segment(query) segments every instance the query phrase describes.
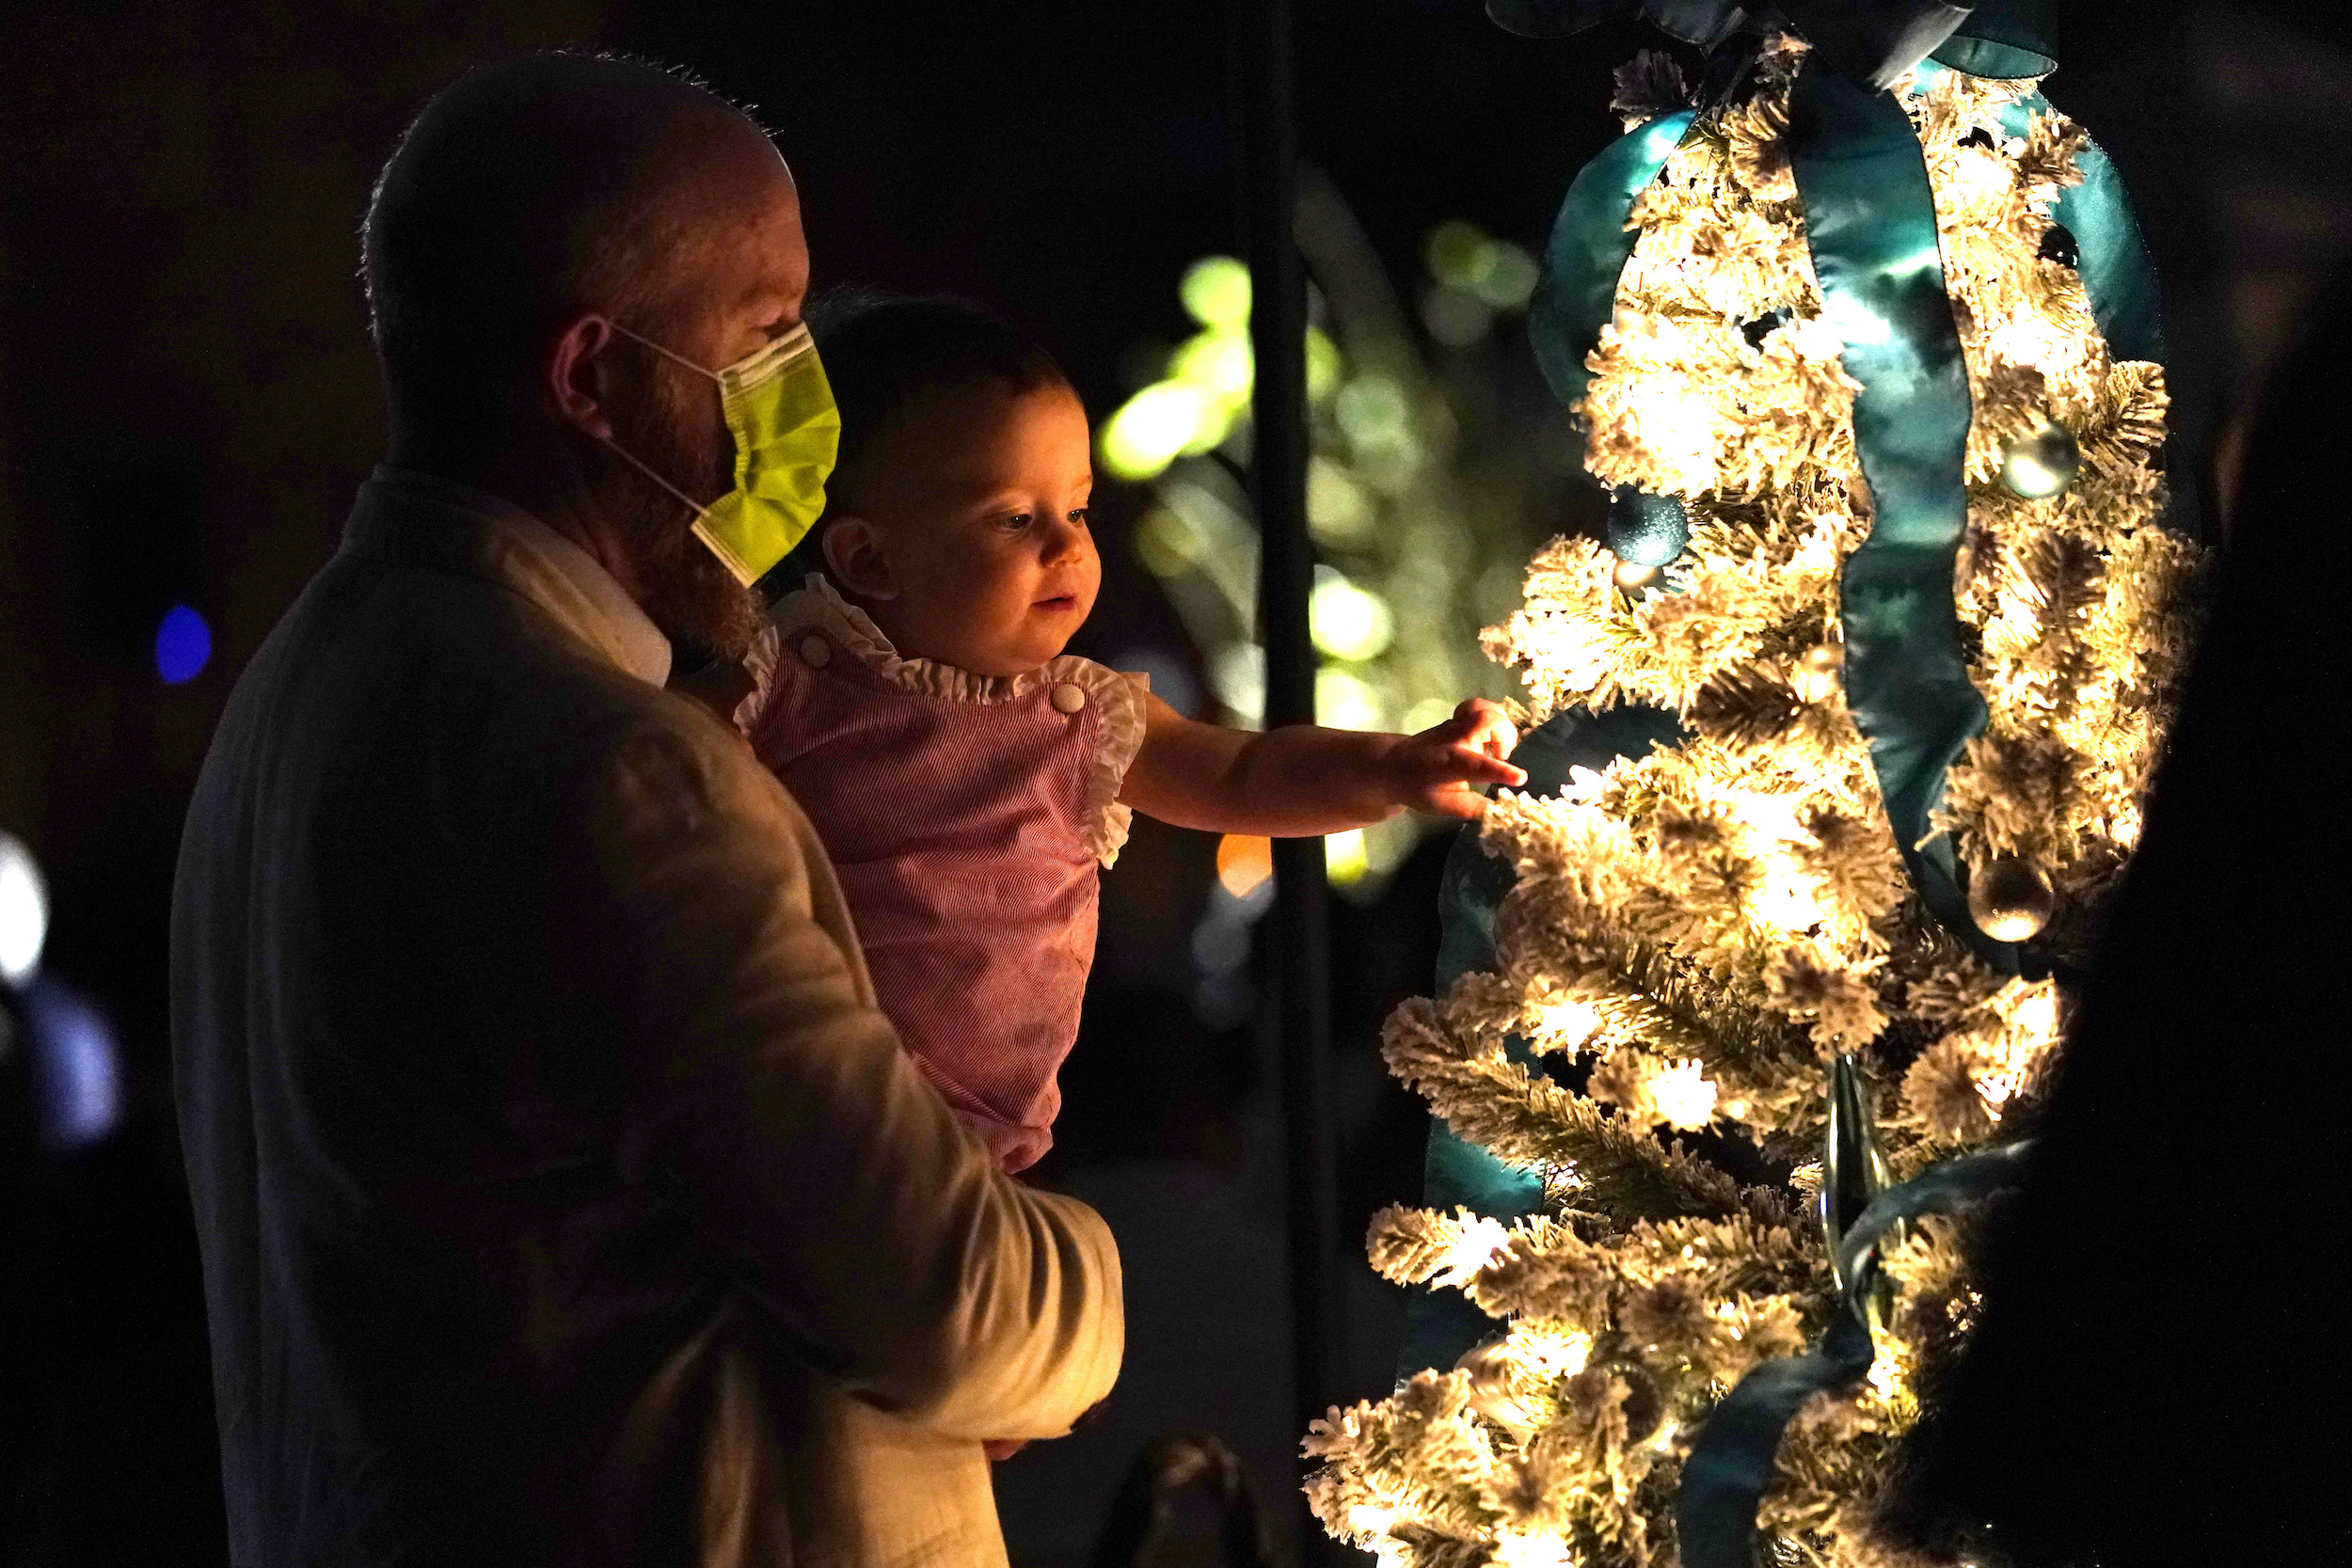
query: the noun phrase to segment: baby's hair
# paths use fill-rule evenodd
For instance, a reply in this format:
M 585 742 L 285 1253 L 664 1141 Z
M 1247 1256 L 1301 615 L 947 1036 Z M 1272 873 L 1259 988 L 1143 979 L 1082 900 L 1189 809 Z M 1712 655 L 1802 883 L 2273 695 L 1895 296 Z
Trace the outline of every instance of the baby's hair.
M 834 392 L 841 425 L 838 457 L 826 487 L 825 512 L 804 539 L 771 575 L 771 587 L 787 592 L 823 565 L 819 542 L 828 523 L 838 513 L 851 509 L 881 458 L 890 436 L 941 403 L 983 386 L 997 385 L 1015 395 L 1071 384 L 1065 372 L 1042 347 L 1018 329 L 967 304 L 950 298 L 902 296 L 867 288 L 834 289 L 812 302 L 803 313 Z

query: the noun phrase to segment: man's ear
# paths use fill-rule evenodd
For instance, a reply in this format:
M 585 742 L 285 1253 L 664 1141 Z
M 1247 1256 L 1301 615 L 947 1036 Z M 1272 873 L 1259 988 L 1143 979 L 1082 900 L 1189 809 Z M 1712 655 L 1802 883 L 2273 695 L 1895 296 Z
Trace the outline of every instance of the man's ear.
M 820 551 L 830 573 L 841 587 L 861 597 L 881 602 L 897 598 L 899 590 L 876 530 L 865 517 L 846 513 L 827 521 L 820 542 Z
M 545 361 L 546 388 L 558 419 L 598 441 L 611 441 L 615 434 L 610 412 L 617 387 L 613 355 L 621 338 L 605 317 L 591 313 L 573 319 L 556 338 Z

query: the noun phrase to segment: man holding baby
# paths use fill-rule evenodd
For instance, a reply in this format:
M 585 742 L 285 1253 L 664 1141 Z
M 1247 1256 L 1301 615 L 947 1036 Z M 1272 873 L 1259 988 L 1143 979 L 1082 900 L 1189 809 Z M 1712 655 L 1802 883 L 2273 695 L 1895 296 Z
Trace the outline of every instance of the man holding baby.
M 749 588 L 830 461 L 826 401 L 797 327 L 808 270 L 794 184 L 762 131 L 681 78 L 624 61 L 553 55 L 479 71 L 433 101 L 387 166 L 368 214 L 364 261 L 393 430 L 389 460 L 364 486 L 342 545 L 243 673 L 192 802 L 173 913 L 174 1039 L 183 1131 L 203 1253 L 233 1560 L 241 1564 L 1003 1564 L 982 1442 L 1056 1436 L 1109 1390 L 1123 1347 L 1117 1251 L 1092 1212 L 1014 1182 L 923 1081 L 877 1007 L 833 873 L 794 801 L 730 731 L 664 687 L 673 638 L 739 652 L 757 622 Z

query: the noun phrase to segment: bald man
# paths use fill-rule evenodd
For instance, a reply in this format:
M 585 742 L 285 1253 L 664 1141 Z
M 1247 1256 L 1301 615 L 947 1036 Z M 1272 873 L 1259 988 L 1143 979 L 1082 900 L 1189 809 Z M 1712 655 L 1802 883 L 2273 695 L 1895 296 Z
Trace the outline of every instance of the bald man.
M 762 132 L 678 77 L 631 63 L 559 55 L 481 71 L 431 103 L 385 168 L 365 226 L 365 268 L 393 430 L 389 460 L 362 488 L 342 542 L 240 678 L 192 802 L 174 903 L 172 1013 L 181 1120 L 203 1253 L 233 1560 L 243 1568 L 331 1565 L 1003 1565 L 982 1440 L 1055 1436 L 1109 1389 L 1122 1349 L 1118 1257 L 1094 1213 L 1008 1180 L 914 1070 L 875 1004 L 831 869 L 795 804 L 717 721 L 663 689 L 673 639 L 739 649 L 755 623 L 750 593 L 696 539 L 674 489 L 707 504 L 732 485 L 732 443 L 708 377 L 796 325 L 808 270 L 793 182 Z

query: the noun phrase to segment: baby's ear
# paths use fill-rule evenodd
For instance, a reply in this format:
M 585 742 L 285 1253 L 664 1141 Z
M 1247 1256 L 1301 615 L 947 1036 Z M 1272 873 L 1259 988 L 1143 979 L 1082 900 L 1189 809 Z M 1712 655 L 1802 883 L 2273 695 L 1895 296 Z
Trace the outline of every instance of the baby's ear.
M 853 514 L 843 514 L 826 521 L 819 546 L 827 569 L 838 586 L 865 599 L 886 601 L 898 596 L 897 582 L 876 530 L 866 519 Z

